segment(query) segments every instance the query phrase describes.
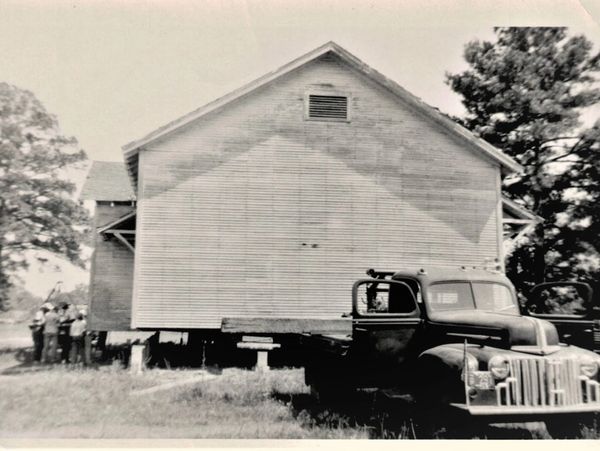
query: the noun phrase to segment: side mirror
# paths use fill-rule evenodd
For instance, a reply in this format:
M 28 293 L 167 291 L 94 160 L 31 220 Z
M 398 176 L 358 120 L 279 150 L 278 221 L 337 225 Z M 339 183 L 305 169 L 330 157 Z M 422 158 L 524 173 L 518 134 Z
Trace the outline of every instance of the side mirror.
M 577 282 L 548 282 L 534 286 L 527 297 L 526 309 L 531 316 L 550 319 L 555 318 L 567 317 L 586 318 L 592 313 L 592 289 L 587 283 Z

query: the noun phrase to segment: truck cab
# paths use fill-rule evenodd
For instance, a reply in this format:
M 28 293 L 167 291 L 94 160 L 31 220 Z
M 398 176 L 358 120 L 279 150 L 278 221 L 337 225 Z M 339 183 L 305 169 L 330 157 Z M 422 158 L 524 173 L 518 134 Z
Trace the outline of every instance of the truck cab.
M 514 287 L 507 277 L 499 272 L 462 268 L 425 268 L 394 272 L 368 271 L 369 278 L 355 281 L 352 291 L 352 336 L 316 335 L 306 337 L 310 357 L 306 366 L 306 379 L 317 395 L 331 396 L 358 389 L 376 389 L 401 398 L 412 398 L 417 404 L 451 408 L 470 417 L 485 417 L 491 422 L 539 421 L 544 419 L 550 426 L 560 417 L 563 428 L 567 418 L 600 412 L 600 385 L 598 381 L 599 356 L 591 351 L 561 342 L 557 329 L 552 323 L 541 318 L 521 314 Z

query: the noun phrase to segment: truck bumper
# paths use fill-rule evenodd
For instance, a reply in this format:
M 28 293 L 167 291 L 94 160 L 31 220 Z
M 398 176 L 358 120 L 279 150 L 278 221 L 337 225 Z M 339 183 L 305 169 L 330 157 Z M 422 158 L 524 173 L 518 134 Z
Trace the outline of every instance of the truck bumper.
M 450 407 L 464 414 L 476 417 L 485 417 L 491 420 L 497 419 L 498 421 L 505 420 L 511 420 L 516 422 L 525 421 L 542 421 L 544 417 L 550 417 L 562 415 L 577 415 L 586 416 L 600 413 L 600 407 L 596 405 L 553 406 L 555 407 L 541 406 L 492 406 L 488 405 L 476 406 L 456 403 L 452 403 Z

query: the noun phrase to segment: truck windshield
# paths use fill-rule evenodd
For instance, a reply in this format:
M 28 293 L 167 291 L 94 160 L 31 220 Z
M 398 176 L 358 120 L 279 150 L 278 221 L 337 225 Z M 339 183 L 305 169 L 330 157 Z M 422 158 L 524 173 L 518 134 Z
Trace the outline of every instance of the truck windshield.
M 510 290 L 505 286 L 498 283 L 476 282 L 449 282 L 447 283 L 438 283 L 430 286 L 427 304 L 432 311 L 475 310 L 498 312 L 509 314 L 519 315 L 519 310 L 515 300 Z

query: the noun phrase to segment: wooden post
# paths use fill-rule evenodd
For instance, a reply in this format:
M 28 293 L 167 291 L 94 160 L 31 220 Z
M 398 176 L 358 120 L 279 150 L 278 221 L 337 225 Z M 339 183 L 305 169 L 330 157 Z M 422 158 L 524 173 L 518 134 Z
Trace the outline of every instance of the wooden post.
M 263 351 L 259 350 L 258 352 L 257 350 L 257 360 L 256 367 L 255 367 L 257 371 L 267 371 L 269 370 L 268 361 L 268 351 Z
M 268 360 L 268 351 L 279 348 L 281 345 L 273 342 L 272 337 L 264 337 L 242 336 L 242 342 L 237 343 L 237 347 L 241 349 L 249 349 L 257 351 L 257 359 L 255 369 L 257 371 L 269 371 Z
M 97 349 L 101 351 L 101 359 L 103 362 L 106 358 L 106 345 L 107 341 L 108 333 L 107 331 L 99 331 L 98 334 Z
M 146 345 L 131 345 L 130 369 L 130 373 L 134 374 L 138 374 L 142 372 L 145 366 L 145 351 Z
M 90 333 L 85 333 L 84 338 L 84 359 L 83 364 L 86 366 L 91 364 L 92 362 L 92 337 Z

